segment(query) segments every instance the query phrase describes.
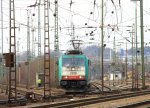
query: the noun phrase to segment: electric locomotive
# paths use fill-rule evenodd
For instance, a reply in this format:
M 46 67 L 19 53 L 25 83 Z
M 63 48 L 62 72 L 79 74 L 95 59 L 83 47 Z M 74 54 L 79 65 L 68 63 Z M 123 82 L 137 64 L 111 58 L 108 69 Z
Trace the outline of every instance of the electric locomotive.
M 89 80 L 90 79 L 89 75 L 90 77 L 89 70 L 90 62 L 89 60 L 81 51 L 77 50 L 73 50 L 69 51 L 65 54 L 60 57 L 59 60 L 59 70 L 58 68 L 59 72 L 59 82 L 61 83 L 59 83 L 61 87 L 66 89 L 73 88 L 73 89 L 76 88 L 86 88 Z

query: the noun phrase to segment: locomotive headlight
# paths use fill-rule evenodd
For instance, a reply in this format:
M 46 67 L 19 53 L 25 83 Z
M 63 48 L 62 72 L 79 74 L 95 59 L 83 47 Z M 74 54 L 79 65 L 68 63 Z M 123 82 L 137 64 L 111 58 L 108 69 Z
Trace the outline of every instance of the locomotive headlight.
M 85 76 L 79 76 L 79 79 L 85 79 Z
M 69 77 L 65 76 L 66 79 Z
M 75 69 L 76 68 L 72 68 L 70 69 L 74 71 Z
M 85 70 L 85 67 L 80 67 L 80 70 Z

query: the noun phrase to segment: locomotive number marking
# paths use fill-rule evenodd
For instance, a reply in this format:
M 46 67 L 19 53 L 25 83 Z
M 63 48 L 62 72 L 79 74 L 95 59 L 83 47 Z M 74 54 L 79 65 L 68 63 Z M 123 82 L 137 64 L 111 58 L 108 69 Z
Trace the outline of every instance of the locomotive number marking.
M 70 75 L 77 75 L 77 72 L 70 72 Z

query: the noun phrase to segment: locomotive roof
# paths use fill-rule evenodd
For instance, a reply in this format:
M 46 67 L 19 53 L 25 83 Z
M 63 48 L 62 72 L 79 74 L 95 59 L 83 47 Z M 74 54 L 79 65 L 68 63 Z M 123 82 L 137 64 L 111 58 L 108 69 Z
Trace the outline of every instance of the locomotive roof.
M 82 55 L 84 53 L 82 51 L 78 50 L 69 50 L 64 54 L 69 55 L 80 55 L 78 54 Z

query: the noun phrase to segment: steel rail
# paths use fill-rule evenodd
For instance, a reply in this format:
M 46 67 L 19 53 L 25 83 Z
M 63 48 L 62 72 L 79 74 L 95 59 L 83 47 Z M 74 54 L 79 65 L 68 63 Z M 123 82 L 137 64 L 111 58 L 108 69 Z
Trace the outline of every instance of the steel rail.
M 104 102 L 114 100 L 126 98 L 134 97 L 142 95 L 150 94 L 150 90 L 142 90 L 144 91 L 133 92 L 135 93 L 130 93 L 124 94 L 126 93 L 117 95 L 104 96 L 100 97 L 89 98 L 77 100 L 64 102 L 56 103 L 46 103 L 38 105 L 32 106 L 28 106 L 31 108 L 69 108 L 82 106 L 96 103 Z
M 36 95 L 41 96 L 43 95 L 34 91 L 37 89 L 35 89 L 27 90 L 25 87 L 20 86 L 16 87 L 17 93 L 18 95 L 18 93 L 23 94 L 24 94 L 31 91 L 32 92 Z M 4 87 L 3 90 L 6 90 L 6 87 Z M 3 86 L 8 86 L 5 84 L 3 84 Z M 1 87 L 1 83 L 0 85 Z M 12 85 L 12 87 L 13 87 L 13 86 Z
M 146 100 L 146 101 L 139 102 L 130 104 L 117 107 L 118 108 L 135 108 L 140 106 L 140 107 L 144 105 L 145 107 L 145 105 L 149 105 L 150 104 L 150 100 Z

